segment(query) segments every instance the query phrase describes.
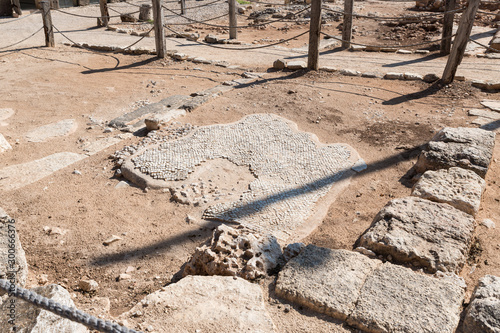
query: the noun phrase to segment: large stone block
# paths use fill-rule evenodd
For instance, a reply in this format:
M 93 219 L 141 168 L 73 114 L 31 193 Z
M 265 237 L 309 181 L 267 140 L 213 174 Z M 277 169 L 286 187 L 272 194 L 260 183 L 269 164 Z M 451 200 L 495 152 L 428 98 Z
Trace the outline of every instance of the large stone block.
M 14 219 L 10 218 L 0 207 L 0 278 L 9 280 L 12 283 L 24 287 L 27 278 L 28 268 L 24 250 L 21 245 L 18 233 L 17 225 Z
M 487 275 L 481 279 L 473 295 L 470 303 L 466 311 L 464 322 L 462 328 L 462 332 L 473 333 L 500 333 L 500 278 L 492 275 Z
M 446 203 L 462 211 L 475 216 L 479 210 L 482 194 L 486 184 L 484 180 L 472 171 L 456 167 L 453 167 L 447 170 L 443 169 L 436 171 L 426 171 L 414 186 L 411 195 L 437 202 Z
M 484 179 L 491 161 L 495 140 L 495 133 L 477 128 L 444 128 L 435 135 L 433 139 L 429 142 L 427 149 L 421 153 L 415 166 L 415 170 L 419 173 L 423 173 L 427 170 L 447 169 L 456 166 L 474 171 Z
M 371 250 L 378 254 L 392 256 L 392 261 L 400 263 L 411 263 L 416 266 L 421 266 L 431 272 L 441 271 L 458 272 L 465 262 L 468 250 L 470 246 L 474 223 L 473 217 L 447 204 L 433 202 L 415 197 L 407 197 L 390 201 L 376 216 L 372 225 L 360 239 L 360 246 Z
M 419 274 L 403 267 L 385 263 L 377 268 L 366 280 L 361 291 L 354 310 L 348 319 L 347 323 L 367 332 L 377 333 L 382 332 L 423 332 L 450 333 L 454 332 L 459 322 L 461 306 L 464 296 L 464 291 L 460 285 L 447 279 L 439 279 Z
M 341 320 L 345 320 L 355 307 L 362 286 L 366 278 L 382 261 L 373 260 L 359 253 L 345 250 L 334 250 L 308 245 L 298 256 L 289 261 L 279 275 L 276 285 L 276 292 L 278 296 Z
M 84 333 L 88 332 L 87 328 L 82 325 L 61 317 L 57 315 L 34 306 L 22 300 L 12 298 L 8 298 L 0 307 L 0 333 L 9 333 L 14 331 L 28 333 Z M 67 290 L 58 285 L 53 284 L 30 289 L 40 295 L 51 299 L 63 305 L 74 307 L 74 304 Z M 14 330 L 12 324 L 8 323 L 8 316 L 13 303 L 15 310 L 15 322 L 16 329 Z
M 257 285 L 240 278 L 216 276 L 189 276 L 147 296 L 129 311 L 119 317 L 123 320 L 127 320 L 129 329 L 135 325 L 139 329 L 158 332 L 249 332 L 269 333 L 274 332 L 274 326 L 265 308 L 261 288 Z

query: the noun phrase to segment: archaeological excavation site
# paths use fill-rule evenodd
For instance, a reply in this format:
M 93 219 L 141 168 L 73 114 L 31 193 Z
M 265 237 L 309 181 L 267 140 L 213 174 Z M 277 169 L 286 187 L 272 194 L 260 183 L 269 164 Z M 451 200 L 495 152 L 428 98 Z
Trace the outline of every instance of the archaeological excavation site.
M 134 333 L 303 333 L 500 333 L 500 2 L 495 0 L 0 0 L 0 333 Z

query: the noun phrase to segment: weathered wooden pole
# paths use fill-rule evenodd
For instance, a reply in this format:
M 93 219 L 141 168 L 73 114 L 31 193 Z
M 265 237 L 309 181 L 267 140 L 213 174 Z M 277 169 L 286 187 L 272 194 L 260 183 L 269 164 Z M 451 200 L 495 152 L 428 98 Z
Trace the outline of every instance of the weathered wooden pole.
M 343 27 L 342 34 L 342 48 L 346 49 L 350 47 L 351 43 L 352 35 L 353 11 L 354 4 L 354 0 L 345 0 L 344 3 Z
M 166 54 L 166 42 L 163 24 L 163 9 L 161 4 L 161 0 L 152 0 L 153 16 L 154 21 L 155 41 L 157 53 L 157 58 L 165 58 Z
M 53 47 L 55 46 L 53 29 L 51 16 L 50 9 L 50 5 L 49 1 L 41 1 L 40 3 L 42 7 L 42 16 L 44 29 L 46 46 L 49 47 Z
M 97 25 L 100 26 L 105 27 L 108 25 L 109 21 L 109 12 L 107 4 L 107 0 L 101 0 L 99 1 L 100 7 L 101 17 L 97 19 Z
M 142 4 L 140 8 L 139 19 L 140 21 L 147 22 L 151 20 L 151 5 L 147 4 Z
M 229 38 L 232 39 L 236 39 L 237 37 L 237 27 L 236 6 L 236 0 L 228 0 L 229 8 Z
M 181 14 L 184 15 L 185 13 L 186 4 L 185 6 L 185 0 L 180 0 L 181 8 Z
M 12 8 L 14 12 L 18 16 L 22 15 L 21 5 L 20 4 L 20 0 L 12 0 Z
M 319 66 L 319 46 L 320 42 L 321 22 L 321 0 L 312 0 L 311 5 L 311 15 L 309 37 L 308 64 L 308 69 L 313 70 L 318 70 Z
M 442 39 L 440 47 L 440 55 L 449 55 L 451 48 L 451 42 L 453 26 L 455 12 L 449 13 L 447 12 L 451 11 L 455 10 L 456 0 L 446 0 L 445 7 L 446 14 L 444 16 L 443 20 L 443 24 Z
M 441 79 L 442 83 L 447 84 L 451 83 L 454 79 L 457 69 L 463 58 L 473 25 L 475 16 L 481 0 L 469 0 L 468 7 L 462 15 L 452 49 L 450 54 L 444 71 Z

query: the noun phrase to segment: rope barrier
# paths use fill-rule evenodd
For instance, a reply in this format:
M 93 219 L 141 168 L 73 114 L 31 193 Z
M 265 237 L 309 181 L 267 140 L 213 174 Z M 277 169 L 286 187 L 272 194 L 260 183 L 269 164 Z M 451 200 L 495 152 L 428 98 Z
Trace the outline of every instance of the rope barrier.
M 358 43 L 350 41 L 344 40 L 341 38 L 336 37 L 332 35 L 327 34 L 323 32 L 319 32 L 322 34 L 328 37 L 329 38 L 337 40 L 343 42 L 347 42 L 351 44 L 356 45 L 374 48 L 407 48 L 425 45 L 436 43 L 441 41 L 444 40 L 453 38 L 456 35 L 453 35 L 449 37 L 439 39 L 426 42 L 404 45 L 370 45 Z
M 163 6 L 163 8 L 172 13 L 189 21 L 194 23 L 203 24 L 208 26 L 226 29 L 228 29 L 231 27 L 222 25 L 210 24 L 206 23 L 189 18 L 181 14 L 176 13 L 173 11 Z M 256 27 L 265 25 L 277 22 L 295 22 L 294 20 L 282 19 L 276 19 L 278 20 L 274 20 L 256 24 L 251 25 L 239 26 L 233 27 L 239 29 Z M 309 9 L 309 6 L 297 12 L 293 13 L 294 16 Z M 187 22 L 186 25 L 188 24 Z
M 63 305 L 51 299 L 42 296 L 32 291 L 15 285 L 4 279 L 0 279 L 0 288 L 10 295 L 23 300 L 37 307 L 53 313 L 59 316 L 84 325 L 89 328 L 107 333 L 142 333 L 142 332 L 122 326 L 121 325 L 100 319 L 75 308 Z
M 130 15 L 135 14 L 140 12 L 141 11 L 137 11 L 129 13 L 122 13 L 109 6 L 108 5 L 108 9 L 114 11 L 116 13 L 121 14 L 117 16 L 119 17 L 123 15 Z
M 203 23 L 214 20 L 224 17 L 228 16 L 229 12 L 226 13 L 217 17 L 212 18 L 201 21 L 199 22 L 202 23 Z M 165 25 L 185 25 L 190 23 L 165 23 Z
M 43 26 L 35 32 L 29 36 L 20 41 L 10 45 L 4 47 L 0 47 L 0 50 L 6 49 L 19 44 L 29 39 L 35 35 L 43 29 Z
M 199 8 L 201 7 L 210 6 L 214 4 L 219 3 L 223 4 L 224 2 L 220 0 L 216 0 L 216 1 L 211 2 L 207 4 L 205 4 L 189 7 L 184 8 L 184 10 Z
M 97 51 L 87 47 L 84 47 L 82 44 L 75 42 L 63 33 L 55 26 L 52 27 L 65 38 L 69 41 L 76 46 L 95 52 L 104 53 L 117 53 L 122 52 L 132 47 L 137 44 L 145 38 L 154 28 L 154 27 L 149 30 L 146 34 L 136 41 L 130 45 L 124 48 L 120 48 L 119 50 L 111 51 L 112 52 L 101 51 Z
M 252 47 L 243 48 L 227 47 L 217 46 L 212 44 L 204 43 L 196 41 L 193 40 L 194 43 L 205 46 L 219 49 L 232 50 L 251 50 L 265 48 L 270 47 L 288 42 L 289 41 L 297 38 L 309 33 L 309 30 L 306 31 L 293 37 L 274 43 L 271 44 Z M 180 34 L 180 33 L 168 27 L 164 27 L 168 30 L 176 34 Z
M 470 41 L 476 44 L 481 46 L 481 47 L 485 48 L 490 51 L 496 53 L 500 53 L 500 50 L 495 49 L 481 43 L 476 41 L 469 38 L 469 42 Z
M 6 22 L 0 22 L 0 24 L 6 24 L 21 20 L 31 16 L 35 14 L 40 13 L 40 10 L 37 10 L 33 12 L 28 15 L 24 16 L 14 19 L 10 20 Z
M 412 16 L 390 17 L 369 16 L 365 15 L 350 13 L 345 13 L 344 11 L 340 11 L 323 7 L 321 8 L 327 11 L 337 13 L 343 15 L 348 15 L 359 18 L 364 18 L 378 20 L 394 20 L 401 21 L 406 19 L 407 20 L 418 20 L 423 18 L 441 16 L 448 13 L 454 13 L 459 12 L 464 10 L 464 8 L 460 8 L 453 10 L 444 12 L 436 13 L 432 13 L 424 15 Z
M 56 11 L 67 15 L 85 18 L 97 19 L 100 18 L 114 18 L 119 17 L 123 14 L 120 13 L 120 15 L 106 16 L 92 16 L 79 14 L 71 13 L 57 9 L 53 9 Z M 129 13 L 130 14 L 135 14 L 140 12 L 138 10 L 137 12 Z M 113 10 L 112 8 L 108 7 L 109 9 Z M 118 13 L 120 12 L 114 11 Z

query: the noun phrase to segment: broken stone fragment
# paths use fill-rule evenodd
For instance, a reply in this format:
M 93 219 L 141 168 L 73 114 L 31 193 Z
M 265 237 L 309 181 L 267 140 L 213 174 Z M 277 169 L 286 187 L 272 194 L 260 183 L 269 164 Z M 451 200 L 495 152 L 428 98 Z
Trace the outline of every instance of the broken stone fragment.
M 466 310 L 465 318 L 463 323 L 462 332 L 473 333 L 496 333 L 500 332 L 500 278 L 496 276 L 487 275 L 480 279 L 469 305 Z
M 433 202 L 415 197 L 408 197 L 392 200 L 377 214 L 372 225 L 360 238 L 359 246 L 374 251 L 377 255 L 391 256 L 393 262 L 402 263 L 409 263 L 422 267 L 432 273 L 439 271 L 458 273 L 465 262 L 471 242 L 472 234 L 474 227 L 474 218 L 470 215 L 463 212 L 447 204 Z
M 79 283 L 79 288 L 84 291 L 88 292 L 92 292 L 97 290 L 98 288 L 98 283 L 94 280 L 81 280 Z
M 112 235 L 112 236 L 103 242 L 103 245 L 107 246 L 113 243 L 122 239 L 121 237 L 114 235 Z
M 273 64 L 273 68 L 277 70 L 282 70 L 286 68 L 287 67 L 287 63 L 286 60 L 282 59 L 276 59 Z
M 214 275 L 239 276 L 248 280 L 252 280 L 261 277 L 266 276 L 268 271 L 274 269 L 282 260 L 282 251 L 275 237 L 270 235 L 264 236 L 251 232 L 246 229 L 235 229 L 225 225 L 221 225 L 214 230 L 213 237 L 210 244 L 197 248 L 190 260 L 185 266 L 181 276 L 194 275 Z

